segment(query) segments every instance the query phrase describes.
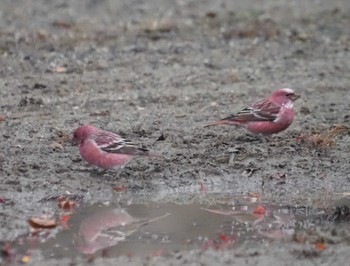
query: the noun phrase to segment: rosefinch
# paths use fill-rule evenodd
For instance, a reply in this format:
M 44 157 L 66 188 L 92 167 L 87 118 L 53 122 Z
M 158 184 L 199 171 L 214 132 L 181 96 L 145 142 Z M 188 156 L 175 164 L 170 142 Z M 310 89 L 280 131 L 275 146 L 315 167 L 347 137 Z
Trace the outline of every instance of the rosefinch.
M 156 154 L 150 153 L 148 149 L 138 146 L 116 134 L 111 132 L 101 130 L 91 125 L 83 125 L 74 131 L 73 143 L 78 144 L 79 146 L 80 153 L 83 159 L 89 163 L 104 169 L 117 169 L 122 167 L 128 163 L 134 156 L 151 156 L 163 158 L 162 156 Z
M 233 125 L 242 125 L 246 127 L 249 132 L 256 134 L 262 134 L 266 135 L 278 133 L 288 128 L 293 121 L 294 117 L 293 102 L 301 97 L 291 89 L 287 88 L 282 89 L 279 89 L 272 93 L 270 97 L 267 99 L 262 100 L 244 109 L 236 114 L 227 117 L 219 121 L 207 125 L 204 127 L 224 124 Z

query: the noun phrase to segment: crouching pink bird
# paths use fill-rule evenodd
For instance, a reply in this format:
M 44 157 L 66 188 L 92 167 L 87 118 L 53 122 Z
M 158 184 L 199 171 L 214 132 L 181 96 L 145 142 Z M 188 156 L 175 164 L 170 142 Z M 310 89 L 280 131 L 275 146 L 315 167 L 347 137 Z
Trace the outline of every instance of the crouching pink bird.
M 127 140 L 116 134 L 111 132 L 101 130 L 91 125 L 82 125 L 74 131 L 73 143 L 78 144 L 81 157 L 90 164 L 97 166 L 104 169 L 117 169 L 124 166 L 135 156 L 150 156 L 164 158 L 160 155 L 150 153 L 148 149 L 142 147 L 134 144 L 131 141 Z
M 292 90 L 293 89 L 285 88 L 274 91 L 269 98 L 260 101 L 242 110 L 236 114 L 227 117 L 219 121 L 211 123 L 205 126 L 224 125 L 224 124 L 231 125 L 240 125 L 245 126 L 248 131 L 255 134 L 261 134 L 266 135 L 275 134 L 285 130 L 291 125 L 294 119 L 294 112 L 293 107 L 294 101 L 301 97 Z

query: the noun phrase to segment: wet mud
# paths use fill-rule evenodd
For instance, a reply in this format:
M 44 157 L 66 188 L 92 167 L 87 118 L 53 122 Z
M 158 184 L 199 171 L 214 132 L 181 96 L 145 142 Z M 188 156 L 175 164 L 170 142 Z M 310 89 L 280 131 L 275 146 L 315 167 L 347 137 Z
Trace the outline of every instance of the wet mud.
M 318 264 L 333 265 L 346 263 L 349 246 L 349 195 L 350 187 L 349 140 L 350 4 L 347 0 L 282 2 L 271 0 L 258 4 L 254 1 L 72 1 L 4 1 L 0 3 L 0 218 L 1 263 L 33 263 L 37 265 L 85 265 L 88 260 L 99 266 L 118 263 L 161 265 L 213 264 L 264 265 L 271 263 L 289 265 L 297 260 L 302 265 Z M 136 158 L 119 173 L 96 169 L 81 160 L 77 147 L 71 146 L 71 132 L 81 124 L 92 124 L 103 129 L 114 131 L 165 156 L 165 160 Z M 303 96 L 296 103 L 296 119 L 287 130 L 266 140 L 249 134 L 243 128 L 229 127 L 202 128 L 206 124 L 236 112 L 281 87 L 291 87 Z M 280 240 L 279 233 L 267 231 L 265 237 L 257 233 L 259 223 L 252 229 L 262 241 L 240 238 L 235 230 L 220 239 L 219 227 L 238 220 L 227 214 L 237 202 L 223 200 L 225 195 L 241 199 L 253 195 L 267 212 L 272 205 L 275 211 L 288 206 L 293 217 L 292 234 Z M 123 242 L 106 235 L 115 245 L 100 248 L 94 256 L 52 248 L 52 253 L 48 248 L 58 243 L 73 247 L 72 231 L 76 234 L 86 212 L 99 212 L 102 204 L 130 213 L 124 218 L 136 227 L 132 234 L 122 235 Z M 175 232 L 157 231 L 162 223 L 172 224 L 174 216 L 183 216 L 178 224 L 192 223 L 192 217 L 185 215 L 186 210 L 200 216 L 202 220 L 214 224 L 199 234 L 213 242 L 203 249 L 204 241 L 194 241 L 190 246 L 177 241 L 163 253 L 156 245 L 144 247 L 141 241 L 148 231 L 161 236 L 175 236 Z M 34 231 L 27 219 L 42 218 L 46 227 L 55 219 L 55 229 L 39 229 L 40 240 L 52 244 L 26 246 Z M 301 229 L 296 221 L 296 210 L 311 210 L 303 214 L 310 223 Z M 75 203 L 72 211 L 62 216 L 61 198 Z M 274 224 L 273 216 L 263 214 L 268 224 Z M 119 245 L 127 246 L 127 252 L 117 252 Z M 118 226 L 113 218 L 109 230 Z M 137 206 L 143 206 L 139 212 L 134 210 Z M 162 211 L 152 211 L 158 205 Z M 188 232 L 179 228 L 179 234 Z M 221 213 L 212 213 L 219 208 Z

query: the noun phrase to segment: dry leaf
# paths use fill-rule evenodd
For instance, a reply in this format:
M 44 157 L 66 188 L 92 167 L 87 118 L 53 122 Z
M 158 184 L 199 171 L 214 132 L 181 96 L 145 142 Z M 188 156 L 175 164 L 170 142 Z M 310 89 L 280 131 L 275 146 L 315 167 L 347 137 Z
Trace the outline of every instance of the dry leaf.
M 76 203 L 72 201 L 66 200 L 61 200 L 63 201 L 59 201 L 58 206 L 59 208 L 69 210 L 73 209 L 76 205 Z
M 31 218 L 27 221 L 30 226 L 35 229 L 51 229 L 56 227 L 57 225 L 55 219 L 43 218 Z
M 321 132 L 314 134 L 309 134 L 301 133 L 297 138 L 296 136 L 295 141 L 299 144 L 306 143 L 315 146 L 328 147 L 332 146 L 336 144 L 336 137 L 339 136 L 346 134 L 349 134 L 350 130 L 347 126 L 341 124 L 337 124 L 330 129 L 323 132 Z
M 67 72 L 67 68 L 65 67 L 58 66 L 54 67 L 53 71 L 57 73 L 63 73 Z
M 259 199 L 261 198 L 261 195 L 257 192 L 252 191 L 254 192 L 250 192 L 249 191 L 248 196 Z
M 126 190 L 128 188 L 125 186 L 115 186 L 111 188 L 114 189 L 112 190 L 119 192 Z
M 28 263 L 30 260 L 30 256 L 26 255 L 24 255 L 21 259 L 20 261 L 23 263 Z
M 77 204 L 73 201 L 71 201 L 64 196 L 61 196 L 57 198 L 58 203 L 58 207 L 62 209 L 69 210 L 73 209 L 76 205 Z
M 316 242 L 315 244 L 315 248 L 320 251 L 322 251 L 326 249 L 326 246 L 324 242 Z

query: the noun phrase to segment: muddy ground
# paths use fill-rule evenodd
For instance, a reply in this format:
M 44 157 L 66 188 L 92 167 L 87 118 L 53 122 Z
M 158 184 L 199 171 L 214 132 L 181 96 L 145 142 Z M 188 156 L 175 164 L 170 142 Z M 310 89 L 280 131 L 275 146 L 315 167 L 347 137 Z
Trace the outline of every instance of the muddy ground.
M 144 203 L 150 201 L 184 203 L 206 200 L 206 192 L 240 195 L 256 192 L 267 202 L 324 209 L 350 191 L 349 136 L 347 129 L 331 131 L 335 125 L 349 126 L 350 117 L 349 91 L 350 75 L 350 4 L 348 0 L 326 1 L 184 1 L 156 0 L 115 1 L 109 0 L 33 1 L 0 1 L 0 148 L 0 198 L 0 239 L 3 244 L 29 232 L 27 218 L 54 213 L 57 208 L 56 196 L 71 195 L 81 205 L 104 202 L 123 202 Z M 300 265 L 342 265 L 348 260 L 350 228 L 346 222 L 342 227 L 332 224 L 323 228 L 326 234 L 340 234 L 338 241 L 328 241 L 326 251 L 307 252 L 308 247 L 294 241 L 267 241 L 259 247 L 242 246 L 224 251 L 186 251 L 146 261 L 152 265 L 178 265 L 251 264 L 256 265 L 291 264 L 297 260 Z M 81 160 L 77 148 L 70 145 L 69 134 L 81 124 L 90 124 L 119 133 L 164 155 L 166 160 L 139 158 L 128 164 L 120 174 L 96 170 Z M 290 128 L 266 141 L 235 127 L 202 128 L 205 124 L 237 111 L 280 87 L 291 87 L 303 96 L 296 104 L 296 119 Z M 94 259 L 96 266 L 119 263 L 142 264 L 142 259 L 135 257 L 107 258 Z M 69 265 L 71 258 L 45 260 L 39 253 L 31 257 L 36 265 Z M 126 186 L 126 190 L 120 193 L 111 190 L 115 186 Z M 73 262 L 84 266 L 86 259 L 82 255 Z M 295 248 L 301 252 L 291 252 Z

